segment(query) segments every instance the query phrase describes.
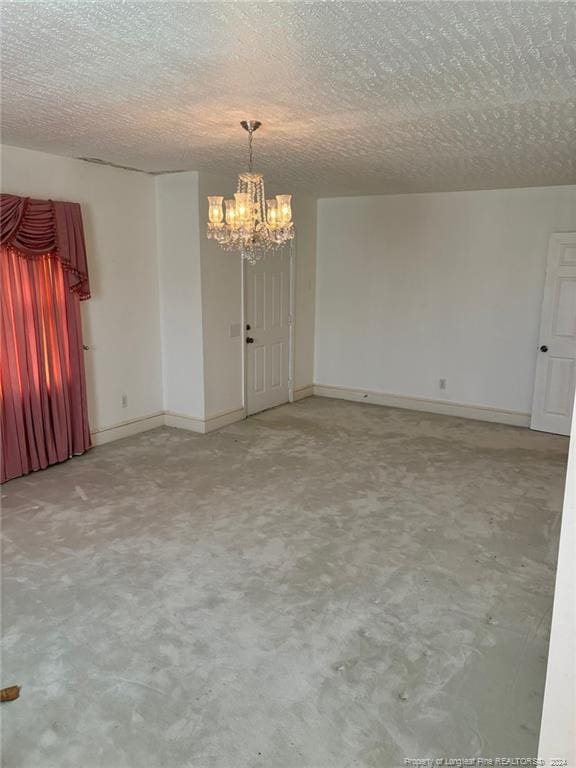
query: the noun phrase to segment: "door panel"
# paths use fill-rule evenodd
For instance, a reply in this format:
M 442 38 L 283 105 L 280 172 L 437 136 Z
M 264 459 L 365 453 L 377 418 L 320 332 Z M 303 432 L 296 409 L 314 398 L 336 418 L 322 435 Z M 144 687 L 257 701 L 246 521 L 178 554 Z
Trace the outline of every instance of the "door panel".
M 253 350 L 253 379 L 254 391 L 257 393 L 263 393 L 265 389 L 265 356 L 266 350 L 264 346 L 256 346 Z
M 253 307 L 251 313 L 249 313 L 251 318 L 250 323 L 252 326 L 253 330 L 263 330 L 265 326 L 265 273 L 251 273 L 249 277 L 252 282 L 252 292 L 249 291 L 249 297 L 251 294 Z
M 555 335 L 568 337 L 573 339 L 576 338 L 576 277 L 571 278 L 561 277 L 557 282 L 557 291 L 555 299 L 554 320 L 553 327 Z
M 576 233 L 552 234 L 550 241 L 546 279 L 542 310 L 531 425 L 533 429 L 569 435 L 576 382 Z
M 271 319 L 271 328 L 281 328 L 283 319 L 283 295 L 282 288 L 284 274 L 271 274 Z
M 571 391 L 573 382 L 574 360 L 566 358 L 550 357 L 547 366 L 547 380 L 545 400 L 547 414 L 552 414 L 566 417 L 571 415 Z
M 276 388 L 282 386 L 283 378 L 283 364 L 284 346 L 283 342 L 279 342 L 272 345 L 271 349 L 272 353 L 271 361 L 270 384 L 271 388 Z
M 246 406 L 248 415 L 288 402 L 289 392 L 290 288 L 290 255 L 286 253 L 270 255 L 254 265 L 246 265 L 246 309 L 245 314 L 247 326 L 246 337 L 255 339 L 252 343 L 246 343 Z

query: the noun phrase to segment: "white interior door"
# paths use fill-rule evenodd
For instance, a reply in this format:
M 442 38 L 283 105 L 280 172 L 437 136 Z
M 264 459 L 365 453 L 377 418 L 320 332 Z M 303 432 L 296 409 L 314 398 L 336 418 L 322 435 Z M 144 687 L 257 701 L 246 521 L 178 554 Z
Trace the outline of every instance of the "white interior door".
M 284 252 L 270 255 L 253 265 L 246 264 L 245 283 L 245 309 L 246 327 L 245 331 L 246 399 L 246 409 L 248 415 L 285 403 L 289 400 L 290 356 L 290 255 Z
M 542 311 L 531 424 L 533 429 L 566 435 L 570 434 L 570 424 L 576 384 L 576 233 L 552 234 L 550 241 Z

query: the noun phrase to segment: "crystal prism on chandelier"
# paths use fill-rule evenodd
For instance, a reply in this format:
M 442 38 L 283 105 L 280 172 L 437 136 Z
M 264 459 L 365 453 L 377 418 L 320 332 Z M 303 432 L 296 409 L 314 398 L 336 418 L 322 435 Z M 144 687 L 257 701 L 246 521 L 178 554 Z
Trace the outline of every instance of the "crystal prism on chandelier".
M 253 172 L 253 134 L 262 124 L 258 121 L 242 121 L 241 125 L 249 133 L 249 171 L 239 174 L 237 189 L 233 199 L 225 199 L 223 211 L 223 196 L 208 196 L 209 212 L 209 221 L 207 229 L 207 237 L 216 241 L 219 246 L 226 250 L 238 250 L 243 258 L 253 263 L 272 251 L 276 250 L 294 238 L 294 230 L 291 207 L 291 195 L 279 195 L 266 201 L 262 174 Z

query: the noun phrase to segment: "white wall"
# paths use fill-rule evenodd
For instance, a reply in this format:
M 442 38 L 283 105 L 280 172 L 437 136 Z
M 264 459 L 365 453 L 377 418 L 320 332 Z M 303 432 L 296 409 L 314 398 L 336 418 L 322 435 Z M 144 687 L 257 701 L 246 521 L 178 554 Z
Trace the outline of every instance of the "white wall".
M 316 222 L 316 201 L 296 194 L 293 200 L 297 233 L 295 357 L 295 390 L 315 383 L 472 404 L 525 413 L 530 412 L 540 306 L 549 233 L 576 230 L 576 187 L 549 188 L 320 200 Z M 17 194 L 79 201 L 83 208 L 93 297 L 82 305 L 85 339 L 92 349 L 86 355 L 91 428 L 96 431 L 166 409 L 202 420 L 238 409 L 242 403 L 242 337 L 230 339 L 229 326 L 241 321 L 241 265 L 234 255 L 223 252 L 205 238 L 206 196 L 216 188 L 226 191 L 231 181 L 193 172 L 154 177 L 17 148 L 2 147 L 2 190 Z M 447 378 L 447 391 L 438 390 L 438 378 Z M 122 408 L 121 395 L 128 394 L 128 408 Z M 317 307 L 314 329 L 315 292 Z
M 559 549 L 546 683 L 539 746 L 539 758 L 545 760 L 547 765 L 551 765 L 551 759 L 565 760 L 568 768 L 576 768 L 576 601 L 574 595 L 576 580 L 575 558 L 576 552 L 576 403 L 573 418 Z
M 242 323 L 242 261 L 237 253 L 224 251 L 206 238 L 207 196 L 211 194 L 233 195 L 235 179 L 207 174 L 185 173 L 157 177 L 157 192 L 160 272 L 162 276 L 163 338 L 166 409 L 198 419 L 212 419 L 237 412 L 243 408 L 243 375 L 242 358 L 245 333 L 230 337 L 230 326 Z M 294 217 L 297 235 L 296 252 L 295 317 L 295 389 L 311 385 L 313 377 L 316 234 L 316 200 L 298 194 L 294 199 Z M 191 372 L 187 366 L 191 366 L 203 380 L 201 396 L 197 406 L 189 406 Z M 191 221 L 179 230 L 175 222 L 166 224 L 170 209 L 182 220 Z M 185 363 L 181 359 L 182 349 L 194 350 Z M 195 383 L 193 392 L 200 393 L 200 383 Z M 196 340 L 191 345 L 190 336 L 193 332 Z M 173 282 L 166 276 L 170 271 L 173 275 Z
M 295 391 L 301 390 L 312 385 L 314 376 L 315 312 L 316 268 L 317 203 L 314 199 L 297 194 L 293 198 L 293 214 L 296 231 L 295 249 L 296 253 L 295 319 Z
M 153 176 L 12 147 L 2 146 L 2 191 L 27 196 L 75 201 L 81 203 L 85 229 L 92 298 L 82 304 L 84 340 L 90 347 L 86 359 L 90 427 L 103 440 L 162 423 L 158 420 L 142 421 L 164 411 L 186 418 L 173 423 L 197 429 L 204 421 L 242 409 L 243 386 L 242 361 L 244 335 L 231 339 L 229 326 L 242 322 L 241 262 L 237 254 L 224 252 L 205 238 L 206 195 L 219 190 L 226 191 L 235 180 L 191 172 Z M 312 384 L 314 321 L 314 294 L 316 201 L 298 196 L 294 204 L 298 239 L 296 302 L 296 387 Z M 138 422 L 138 428 L 109 429 L 127 422 Z M 122 394 L 128 395 L 128 407 L 122 408 Z
M 242 408 L 243 383 L 242 360 L 244 332 L 237 338 L 230 338 L 230 325 L 242 322 L 242 265 L 238 254 L 223 251 L 212 241 L 207 240 L 204 232 L 207 215 L 206 197 L 211 194 L 234 195 L 234 179 L 200 173 L 199 191 L 200 243 L 202 270 L 202 299 L 204 330 L 204 377 L 207 419 Z M 316 200 L 296 194 L 293 199 L 293 211 L 296 230 L 295 305 L 295 389 L 311 385 L 313 379 L 314 318 L 316 241 Z
M 551 232 L 576 230 L 576 187 L 566 187 L 325 199 L 318 203 L 318 257 L 317 272 L 315 382 L 322 384 L 456 402 L 527 413 L 531 407 L 538 330 L 548 239 Z M 439 390 L 438 379 L 447 378 L 447 391 Z
M 200 244 L 202 279 L 202 313 L 203 319 L 205 407 L 206 419 L 214 418 L 243 408 L 243 356 L 244 333 L 231 339 L 229 326 L 242 323 L 242 264 L 238 253 L 222 251 L 212 240 L 208 240 L 205 233 L 208 207 L 207 195 L 220 194 L 232 198 L 235 187 L 233 178 L 227 178 L 201 173 L 199 180 L 199 196 Z
M 202 279 L 201 273 L 198 172 L 187 172 L 156 176 L 157 251 L 160 280 L 160 291 L 164 410 L 203 421 L 205 414 L 203 356 Z
M 119 423 L 151 415 L 162 410 L 162 396 L 158 276 L 157 272 L 154 180 L 150 176 L 4 145 L 1 149 L 1 179 L 3 192 L 46 199 L 50 198 L 81 203 L 84 222 L 92 298 L 82 303 L 84 340 L 91 348 L 86 354 L 87 381 L 90 425 L 93 431 L 103 430 Z M 128 395 L 128 408 L 122 408 L 122 392 Z

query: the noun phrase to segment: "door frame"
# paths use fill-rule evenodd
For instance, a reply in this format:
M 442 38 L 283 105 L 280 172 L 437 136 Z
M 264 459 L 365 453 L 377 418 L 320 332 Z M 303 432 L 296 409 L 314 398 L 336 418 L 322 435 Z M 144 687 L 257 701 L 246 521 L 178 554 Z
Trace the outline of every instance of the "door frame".
M 294 349 L 295 345 L 295 298 L 296 276 L 296 255 L 295 238 L 288 243 L 289 273 L 289 318 L 288 322 L 289 332 L 288 345 L 289 349 L 288 380 L 288 402 L 292 403 L 294 399 L 294 383 L 295 361 Z M 246 296 L 247 283 L 246 274 L 248 268 L 246 260 L 242 259 L 241 282 L 242 346 L 242 399 L 244 414 L 244 418 L 248 418 L 247 407 L 247 362 L 246 325 L 247 321 L 246 314 L 247 303 Z M 271 253 L 263 258 L 275 258 L 277 254 Z

